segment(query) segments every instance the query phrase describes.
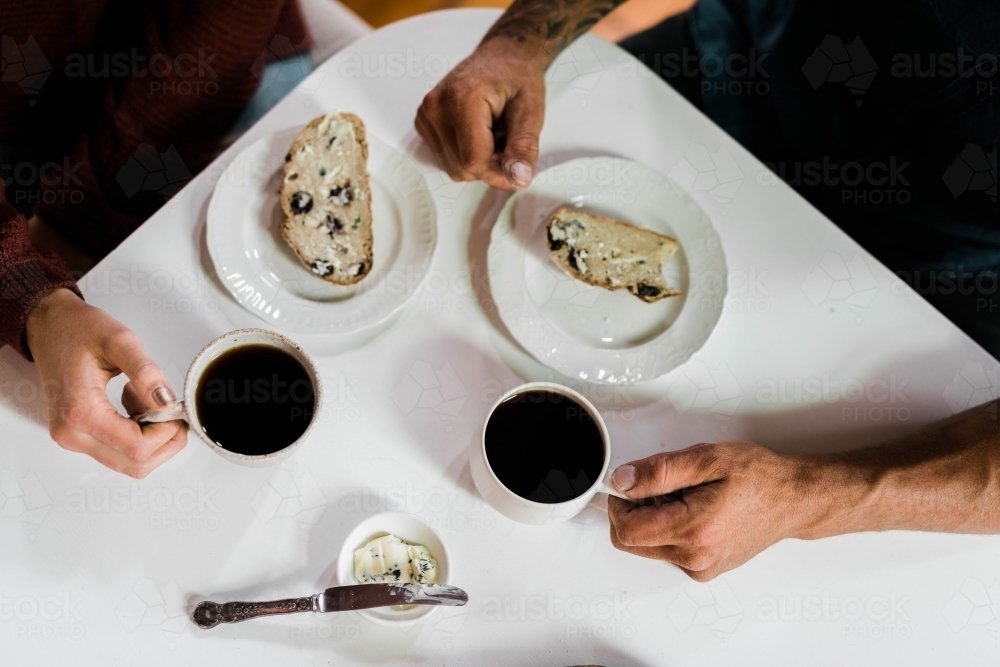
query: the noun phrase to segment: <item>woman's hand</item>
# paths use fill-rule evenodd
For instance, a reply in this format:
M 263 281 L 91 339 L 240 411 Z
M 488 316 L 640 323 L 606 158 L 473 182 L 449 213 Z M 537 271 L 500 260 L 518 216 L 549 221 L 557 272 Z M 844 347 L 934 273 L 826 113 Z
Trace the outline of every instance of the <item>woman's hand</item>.
M 107 398 L 106 387 L 111 378 L 123 372 L 130 380 L 123 391 L 122 402 L 130 414 L 170 407 L 176 400 L 163 373 L 149 356 L 136 334 L 101 310 L 85 303 L 69 290 L 58 289 L 39 300 L 27 321 L 27 342 L 35 361 L 50 414 L 50 434 L 59 445 L 71 451 L 85 453 L 110 468 L 136 478 L 143 478 L 183 448 L 187 437 L 186 425 L 180 421 L 141 426 L 119 414 Z

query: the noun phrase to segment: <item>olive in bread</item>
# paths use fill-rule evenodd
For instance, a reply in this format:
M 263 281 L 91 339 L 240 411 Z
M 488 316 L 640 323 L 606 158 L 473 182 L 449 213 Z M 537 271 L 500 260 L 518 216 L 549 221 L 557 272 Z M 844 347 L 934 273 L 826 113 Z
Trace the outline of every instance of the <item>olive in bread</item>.
M 282 236 L 306 267 L 315 275 L 331 283 L 346 285 L 357 283 L 370 272 L 373 260 L 373 239 L 370 182 L 367 167 L 368 150 L 364 125 L 358 116 L 348 113 L 332 111 L 311 121 L 296 137 L 286 155 L 280 197 L 285 219 L 282 225 Z
M 661 275 L 663 265 L 677 252 L 678 242 L 671 237 L 603 216 L 564 206 L 556 210 L 547 221 L 547 238 L 550 255 L 558 266 L 570 276 L 592 285 L 611 290 L 625 289 L 647 303 L 682 294 L 679 290 L 668 285 Z

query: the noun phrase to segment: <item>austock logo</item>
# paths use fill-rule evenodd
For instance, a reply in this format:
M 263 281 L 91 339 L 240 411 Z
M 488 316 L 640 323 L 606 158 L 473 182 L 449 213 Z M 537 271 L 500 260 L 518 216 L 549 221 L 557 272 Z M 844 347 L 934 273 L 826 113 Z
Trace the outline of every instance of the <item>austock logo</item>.
M 744 396 L 744 391 L 727 365 L 723 361 L 713 367 L 700 360 L 691 360 L 682 366 L 682 372 L 667 389 L 667 399 L 681 415 L 689 411 L 706 411 L 715 415 L 720 421 L 728 420 L 736 411 Z M 729 429 L 725 424 L 721 424 L 720 429 L 723 433 Z
M 512 623 L 517 622 L 535 622 L 564 623 L 567 636 L 576 639 L 632 638 L 636 635 L 635 616 L 629 608 L 635 599 L 615 590 L 614 595 L 600 595 L 589 597 L 578 595 L 563 597 L 553 593 L 515 596 L 486 596 L 480 606 L 480 616 L 483 621 Z
M 567 302 L 578 311 L 582 313 L 589 311 L 603 294 L 603 290 L 584 283 L 569 276 L 552 262 L 537 263 L 528 279 L 532 297 L 541 305 L 550 301 Z
M 178 638 L 188 623 L 185 598 L 176 583 L 172 579 L 162 586 L 149 578 L 141 578 L 116 609 L 116 615 L 126 631 L 131 633 L 141 627 L 154 627 L 159 629 L 167 640 L 170 649 L 176 648 Z
M 802 66 L 803 73 L 814 90 L 826 83 L 842 83 L 856 96 L 855 105 L 860 107 L 862 103 L 861 97 L 869 88 L 878 72 L 878 66 L 858 35 L 850 44 L 845 44 L 841 38 L 828 34 Z
M 796 188 L 820 186 L 839 189 L 841 203 L 867 204 L 907 204 L 911 201 L 910 184 L 904 172 L 911 162 L 897 160 L 896 156 L 891 156 L 888 162 L 881 161 L 863 162 L 854 161 L 836 162 L 824 155 L 822 160 L 764 163 L 767 168 L 759 171 L 755 180 L 759 186 L 775 186 L 779 179 Z
M 64 590 L 60 591 L 49 591 L 42 594 L 15 594 L 8 591 L 0 591 L 0 623 L 13 623 L 13 638 L 32 641 L 45 640 L 81 640 L 86 634 L 84 619 L 79 608 L 84 598 L 75 591 Z
M 904 294 L 907 286 L 924 297 L 939 295 L 943 296 L 960 295 L 974 298 L 975 313 L 992 313 L 1000 309 L 1000 303 L 994 298 L 1000 288 L 1000 273 L 995 269 L 985 269 L 967 270 L 963 265 L 952 268 L 906 271 L 901 269 L 895 273 L 900 280 L 891 284 L 891 292 L 897 295 Z
M 468 606 L 452 607 L 442 606 L 435 608 L 424 623 L 432 627 L 433 631 L 428 638 L 429 642 L 435 645 L 442 645 L 445 650 L 451 650 L 455 639 L 461 631 L 469 615 Z
M 205 49 L 168 55 L 163 53 L 146 54 L 133 47 L 130 52 L 104 53 L 71 53 L 66 56 L 63 73 L 67 79 L 128 79 L 134 82 L 142 81 L 149 77 L 149 90 L 150 94 L 216 95 L 219 91 L 218 75 L 212 67 L 212 62 L 218 57 L 218 53 L 206 54 Z
M 708 630 L 723 642 L 723 648 L 727 647 L 732 636 L 744 615 L 744 610 L 742 605 L 726 582 L 722 581 L 716 583 L 706 584 L 690 584 L 667 606 L 667 616 L 678 632 L 686 632 L 692 628 L 700 627 Z
M 998 201 L 997 192 L 998 173 L 997 160 L 997 147 L 995 146 L 989 152 L 981 146 L 971 143 L 967 143 L 963 150 L 956 156 L 952 164 L 947 168 L 942 176 L 942 180 L 955 199 L 967 192 L 984 192 L 995 205 Z
M 172 143 L 165 152 L 160 153 L 151 145 L 142 143 L 116 175 L 116 181 L 129 199 L 141 191 L 153 191 L 163 196 L 164 201 L 168 200 L 183 188 L 194 177 Z
M 745 177 L 726 147 L 722 144 L 715 152 L 709 152 L 708 148 L 699 144 L 692 144 L 687 150 L 682 158 L 667 175 L 687 192 L 707 192 L 719 206 L 723 216 L 727 213 L 729 205 L 735 197 Z
M 899 378 L 894 372 L 888 378 L 878 377 L 862 380 L 856 378 L 836 379 L 825 373 L 822 377 L 817 376 L 800 378 L 764 378 L 758 381 L 755 397 L 759 404 L 802 404 L 813 405 L 821 403 L 833 404 L 844 403 L 841 407 L 842 421 L 907 421 L 912 413 L 908 406 L 910 400 L 906 393 L 910 379 Z
M 860 254 L 845 262 L 841 255 L 831 252 L 827 252 L 811 273 L 807 276 L 802 285 L 803 290 L 814 307 L 831 302 L 842 302 L 856 312 L 862 312 L 870 306 L 878 292 L 879 285 L 871 270 Z
M 706 272 L 699 280 L 708 296 L 704 297 L 702 304 L 703 309 L 711 308 L 712 297 L 725 288 L 726 294 L 724 305 L 727 312 L 739 313 L 743 312 L 748 313 L 752 312 L 763 313 L 770 309 L 770 291 L 763 282 L 771 272 L 767 270 L 761 270 L 755 265 L 751 264 L 746 271 L 731 268 L 725 276 L 714 272 Z
M 946 387 L 943 393 L 943 397 L 953 414 L 984 404 L 988 404 L 986 408 L 994 421 L 997 417 L 997 407 L 995 402 L 1000 396 L 1000 383 L 997 378 L 1000 373 L 1000 366 L 993 364 L 991 368 L 987 369 L 979 362 L 967 361 L 960 371 Z
M 5 83 L 16 83 L 29 95 L 37 95 L 53 70 L 34 38 L 30 35 L 23 44 L 18 45 L 15 38 L 3 34 L 0 38 L 0 62 L 2 69 L 0 80 Z M 33 107 L 36 101 L 31 99 L 28 104 Z
M 439 200 L 446 215 L 451 215 L 456 202 L 468 183 L 450 179 L 445 172 L 436 166 L 431 166 L 438 164 L 435 157 L 429 154 L 429 147 L 427 150 L 430 161 L 417 160 L 408 150 L 393 170 L 390 179 L 397 190 L 405 199 L 420 191 L 426 191 Z M 418 180 L 413 178 L 413 172 L 419 172 L 421 176 Z
M 295 45 L 284 35 L 275 35 L 267 47 L 254 62 L 252 66 L 252 72 L 259 82 L 259 89 L 265 89 L 276 84 L 286 84 L 302 81 L 311 71 L 311 66 L 306 60 L 309 56 L 309 51 L 306 44 Z M 273 62 L 276 66 L 269 68 L 265 66 Z
M 464 59 L 467 54 L 461 53 L 447 55 L 439 52 L 424 54 L 418 53 L 409 47 L 405 52 L 389 52 L 368 53 L 346 52 L 338 57 L 339 64 L 338 73 L 342 78 L 420 78 L 426 76 L 436 79 L 442 77 Z
M 299 623 L 292 627 L 290 634 L 293 639 L 357 639 L 361 633 L 359 625 L 351 623 L 347 624 L 335 623 Z
M 21 595 L 15 598 L 9 598 L 0 590 L 0 621 L 5 622 L 13 620 L 29 621 L 38 618 L 48 621 L 63 620 L 83 620 L 78 608 L 83 599 L 81 596 L 65 591 L 60 594 L 44 595 Z
M 425 361 L 417 360 L 391 393 L 391 398 L 403 415 L 408 415 L 415 410 L 423 408 L 432 409 L 442 420 L 453 421 L 458 415 L 467 400 L 468 392 L 449 362 L 445 362 L 440 368 L 436 369 Z
M 214 501 L 217 489 L 205 487 L 204 483 L 199 483 L 197 487 L 187 486 L 171 489 L 163 486 L 147 490 L 137 485 L 108 487 L 74 487 L 67 489 L 62 506 L 67 514 L 93 514 L 138 515 L 148 519 L 150 528 L 162 530 L 215 530 L 220 526 L 219 510 Z
M 618 57 L 615 71 L 619 78 L 652 77 L 701 79 L 701 91 L 703 95 L 751 95 L 764 96 L 770 93 L 769 75 L 763 66 L 764 61 L 769 57 L 770 53 L 760 53 L 754 48 L 750 48 L 746 54 L 732 53 L 724 57 L 715 53 L 700 54 L 685 47 L 678 53 L 652 54 L 651 62 L 647 63 L 644 53 L 633 57 L 624 54 Z M 637 67 L 641 62 L 646 68 Z
M 0 179 L 5 187 L 18 186 L 13 192 L 13 201 L 21 205 L 44 203 L 51 204 L 57 202 L 79 204 L 84 200 L 83 182 L 77 173 L 83 166 L 82 162 L 71 163 L 69 156 L 65 156 L 61 162 L 49 161 L 38 164 L 26 162 L 0 164 Z M 11 189 L 6 195 L 11 199 Z
M 997 75 L 998 58 L 996 54 L 986 53 L 975 54 L 967 52 L 960 46 L 954 53 L 896 53 L 892 59 L 891 75 L 895 78 L 970 78 L 977 75 L 985 79 L 991 79 Z M 987 81 L 977 81 L 977 91 L 981 93 L 996 88 Z
M 398 486 L 374 489 L 368 488 L 348 488 L 343 491 L 337 504 L 340 511 L 346 514 L 353 513 L 368 515 L 383 511 L 404 512 L 418 515 L 424 523 L 437 528 L 462 531 L 488 531 L 495 527 L 494 514 L 478 495 L 460 487 L 440 486 L 420 487 L 407 482 L 405 486 Z
M 824 590 L 821 594 L 801 595 L 767 596 L 758 599 L 755 611 L 756 620 L 763 623 L 772 622 L 796 623 L 815 622 L 839 625 L 841 636 L 846 639 L 872 639 L 876 640 L 905 639 L 913 635 L 912 619 L 909 610 L 909 598 L 898 595 L 894 592 L 866 596 L 858 595 L 834 595 Z
M 417 623 L 396 625 L 393 633 L 400 637 L 412 636 L 412 641 L 407 652 L 407 656 L 439 655 L 443 652 L 452 652 L 457 638 L 471 615 L 469 604 L 459 607 L 433 606 L 428 614 Z M 319 627 L 318 636 L 334 635 L 354 640 L 361 634 L 356 625 L 338 628 L 334 627 L 327 628 Z M 441 664 L 452 664 L 451 660 Z
M 943 608 L 943 615 L 954 632 L 961 632 L 968 628 L 985 628 L 995 640 L 1000 636 L 1000 588 L 995 584 L 988 588 L 981 580 L 969 577 L 965 581 Z
M 52 503 L 49 497 L 33 472 L 29 471 L 24 477 L 19 478 L 14 472 L 7 470 L 0 470 L 0 517 L 19 521 L 27 532 L 29 540 L 34 540 L 38 529 L 50 511 Z
M 586 98 L 595 88 L 604 70 L 603 66 L 590 45 L 587 38 L 576 40 L 559 55 L 546 74 L 546 80 L 549 85 L 557 85 L 568 86 L 578 96 L 580 106 L 586 106 Z
M 290 520 L 308 536 L 312 528 L 319 520 L 328 505 L 325 495 L 315 479 L 305 467 L 292 460 L 281 464 L 254 497 L 251 504 L 254 511 L 262 523 L 269 523 L 276 519 Z

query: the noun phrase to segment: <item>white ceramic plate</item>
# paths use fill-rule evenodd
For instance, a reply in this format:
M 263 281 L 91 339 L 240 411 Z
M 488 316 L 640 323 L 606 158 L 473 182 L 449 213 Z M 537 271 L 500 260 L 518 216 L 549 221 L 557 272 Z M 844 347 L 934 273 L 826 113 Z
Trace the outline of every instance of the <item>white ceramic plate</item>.
M 407 304 L 428 273 L 436 242 L 436 216 L 434 204 L 417 167 L 402 153 L 368 133 L 374 229 L 374 259 L 372 272 L 359 284 L 347 287 L 330 284 L 311 274 L 281 237 L 280 228 L 283 217 L 278 196 L 285 154 L 300 128 L 292 128 L 263 137 L 240 152 L 225 170 L 217 184 L 207 214 L 207 246 L 219 276 L 236 301 L 274 327 L 305 334 L 348 333 L 380 323 Z
M 354 573 L 354 552 L 366 545 L 369 541 L 388 534 L 398 537 L 404 541 L 425 546 L 437 563 L 438 584 L 452 584 L 452 571 L 449 553 L 439 534 L 419 517 L 404 512 L 384 512 L 368 518 L 354 528 L 344 541 L 337 562 L 337 582 L 342 586 L 360 584 Z M 361 615 L 377 621 L 395 623 L 416 620 L 432 612 L 436 607 L 428 605 L 413 606 L 404 608 L 382 607 L 357 611 Z
M 622 158 L 601 157 L 570 160 L 539 173 L 531 186 L 508 199 L 493 230 L 488 258 L 491 290 L 500 315 L 516 340 L 540 361 L 570 377 L 601 384 L 623 385 L 655 379 L 682 364 L 704 344 L 721 315 L 727 284 L 726 262 L 719 238 L 707 215 L 682 189 L 660 173 Z M 547 245 L 545 221 L 561 205 L 572 205 L 675 237 L 681 247 L 662 272 L 668 283 L 679 288 L 684 295 L 647 304 L 624 290 L 612 291 L 590 286 L 567 275 L 551 260 Z

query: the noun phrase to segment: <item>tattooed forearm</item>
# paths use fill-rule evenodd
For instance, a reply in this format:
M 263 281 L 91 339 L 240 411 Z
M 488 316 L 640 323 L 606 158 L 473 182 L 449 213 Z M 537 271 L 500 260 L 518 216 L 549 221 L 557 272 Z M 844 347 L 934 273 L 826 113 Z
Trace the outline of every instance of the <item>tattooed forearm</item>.
M 516 0 L 485 35 L 484 42 L 497 37 L 506 37 L 521 43 L 534 43 L 553 58 L 574 40 L 589 29 L 598 21 L 625 0 Z

